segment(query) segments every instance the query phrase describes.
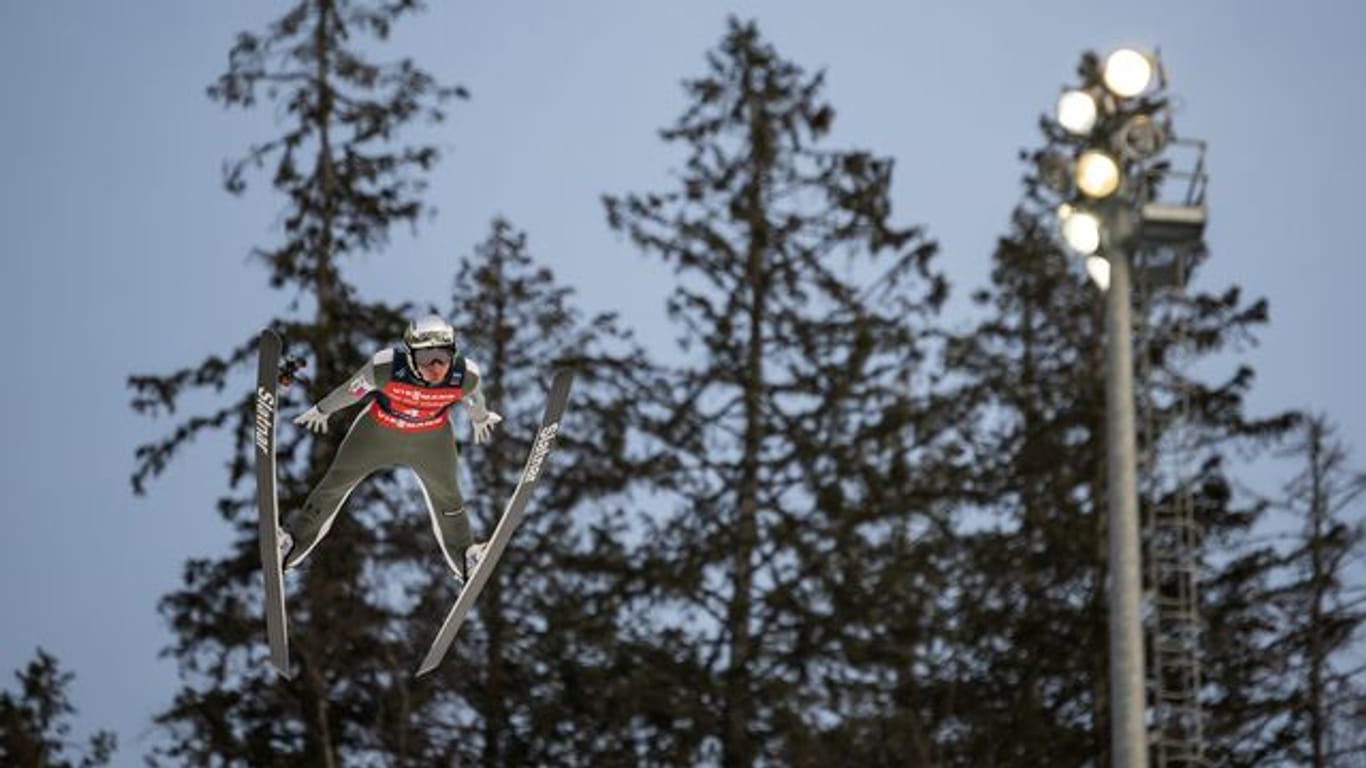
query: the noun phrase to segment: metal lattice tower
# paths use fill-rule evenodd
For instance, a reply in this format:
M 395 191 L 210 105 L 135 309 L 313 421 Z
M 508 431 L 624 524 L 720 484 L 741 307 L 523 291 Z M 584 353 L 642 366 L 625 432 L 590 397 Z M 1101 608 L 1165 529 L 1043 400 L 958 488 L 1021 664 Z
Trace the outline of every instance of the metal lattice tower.
M 1141 373 L 1141 467 L 1150 504 L 1145 520 L 1146 570 L 1148 604 L 1151 753 L 1157 768 L 1203 768 L 1208 765 L 1205 756 L 1204 721 L 1200 698 L 1203 681 L 1201 662 L 1202 625 L 1199 590 L 1203 536 L 1195 511 L 1194 486 L 1198 481 L 1195 431 L 1191 420 L 1189 387 L 1178 369 L 1189 349 L 1185 332 L 1186 285 L 1188 276 L 1187 251 L 1179 247 L 1148 247 L 1135 254 L 1136 295 L 1140 305 L 1139 366 Z M 1178 331 L 1167 360 L 1166 397 L 1159 403 L 1154 389 L 1161 371 L 1152 371 L 1149 345 L 1154 343 L 1151 326 L 1145 322 L 1156 290 L 1166 290 Z M 1187 176 L 1191 182 L 1185 191 L 1185 205 L 1201 204 L 1204 190 L 1203 144 L 1192 143 L 1197 153 L 1194 172 L 1177 174 L 1164 167 L 1154 182 Z
M 1201 632 L 1198 585 L 1199 573 L 1200 532 L 1194 517 L 1190 491 L 1182 489 L 1168 503 L 1159 505 L 1153 512 L 1150 534 L 1150 574 L 1154 606 L 1151 631 L 1154 732 L 1154 752 L 1158 768 L 1184 768 L 1204 765 L 1203 715 L 1199 698 L 1202 682 L 1200 658 Z

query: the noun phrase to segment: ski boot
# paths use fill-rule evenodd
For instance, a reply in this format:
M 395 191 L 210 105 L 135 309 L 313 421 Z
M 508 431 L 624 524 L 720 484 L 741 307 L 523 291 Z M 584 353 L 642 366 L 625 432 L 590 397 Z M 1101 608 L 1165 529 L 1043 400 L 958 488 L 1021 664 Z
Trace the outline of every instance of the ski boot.
M 281 565 L 283 569 L 288 571 L 293 569 L 287 565 L 289 556 L 294 551 L 294 541 L 292 535 L 282 527 L 279 527 L 277 535 L 277 540 Z
M 457 584 L 457 589 L 462 590 L 469 577 L 471 577 L 481 561 L 488 545 L 484 542 L 471 544 L 465 551 L 465 571 L 463 575 L 459 573 L 455 573 L 455 580 Z

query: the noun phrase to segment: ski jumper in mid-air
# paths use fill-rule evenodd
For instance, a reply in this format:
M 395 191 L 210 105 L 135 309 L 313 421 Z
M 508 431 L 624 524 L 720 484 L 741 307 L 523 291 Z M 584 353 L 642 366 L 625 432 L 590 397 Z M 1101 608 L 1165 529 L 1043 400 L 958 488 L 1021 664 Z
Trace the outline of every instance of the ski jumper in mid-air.
M 281 532 L 282 561 L 286 570 L 298 566 L 327 534 L 346 499 L 359 483 L 376 470 L 400 465 L 411 467 L 417 476 L 440 547 L 457 580 L 463 582 L 482 554 L 482 545 L 474 544 L 457 476 L 459 451 L 449 414 L 456 402 L 466 404 L 476 445 L 486 442 L 502 417 L 485 406 L 478 365 L 458 352 L 453 326 L 435 314 L 415 320 L 406 329 L 403 346 L 382 350 L 346 381 L 293 421 L 318 434 L 326 433 L 330 415 L 364 400 L 369 401 L 352 423 L 324 477 L 299 508 L 289 514 Z

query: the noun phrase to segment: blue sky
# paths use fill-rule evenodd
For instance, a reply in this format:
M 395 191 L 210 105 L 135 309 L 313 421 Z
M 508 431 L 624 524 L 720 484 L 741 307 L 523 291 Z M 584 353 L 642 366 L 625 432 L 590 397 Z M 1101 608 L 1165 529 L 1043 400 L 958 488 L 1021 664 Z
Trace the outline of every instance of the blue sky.
M 502 214 L 528 233 L 532 252 L 578 292 L 583 310 L 618 310 L 660 357 L 673 353 L 661 306 L 670 275 L 606 229 L 599 195 L 666 188 L 680 157 L 655 136 L 685 105 L 679 81 L 704 72 L 703 54 L 720 40 L 728 13 L 757 20 L 765 37 L 807 70 L 827 69 L 827 97 L 838 113 L 830 145 L 863 147 L 896 158 L 895 213 L 901 224 L 922 223 L 937 240 L 955 291 L 948 318 L 966 318 L 965 295 L 985 281 L 991 251 L 1020 192 L 1017 150 L 1037 143 L 1037 118 L 1049 109 L 1084 49 L 1143 43 L 1161 48 L 1178 102 L 1177 129 L 1209 142 L 1211 262 L 1203 286 L 1239 285 L 1271 301 L 1273 323 L 1245 358 L 1260 371 L 1253 410 L 1308 407 L 1329 413 L 1366 466 L 1366 409 L 1360 401 L 1366 277 L 1356 218 L 1366 205 L 1361 84 L 1366 78 L 1366 6 L 1355 2 L 819 2 L 542 1 L 514 3 L 444 3 L 399 30 L 386 56 L 408 55 L 443 80 L 468 86 L 474 99 L 454 105 L 440 141 L 447 151 L 429 190 L 438 217 L 351 266 L 350 278 L 372 297 L 445 304 L 456 260 L 487 235 L 490 218 Z M 246 260 L 250 247 L 277 241 L 280 202 L 258 177 L 245 199 L 221 191 L 220 164 L 272 133 L 272 109 L 225 113 L 203 91 L 223 69 L 233 34 L 276 18 L 283 3 L 83 2 L 0 3 L 0 313 L 14 360 L 0 386 L 9 405 L 10 438 L 0 473 L 5 491 L 0 553 L 0 674 L 8 675 L 42 645 L 78 675 L 72 691 L 82 727 L 113 727 L 123 742 L 116 765 L 138 765 L 152 714 L 168 702 L 177 680 L 174 665 L 156 655 L 171 639 L 155 610 L 156 599 L 178 586 L 184 559 L 224 552 L 228 534 L 210 503 L 224 486 L 225 439 L 200 440 L 140 499 L 128 492 L 134 446 L 162 433 L 169 423 L 139 418 L 128 409 L 127 375 L 174 370 L 245 339 L 292 298 L 269 289 L 262 269 Z

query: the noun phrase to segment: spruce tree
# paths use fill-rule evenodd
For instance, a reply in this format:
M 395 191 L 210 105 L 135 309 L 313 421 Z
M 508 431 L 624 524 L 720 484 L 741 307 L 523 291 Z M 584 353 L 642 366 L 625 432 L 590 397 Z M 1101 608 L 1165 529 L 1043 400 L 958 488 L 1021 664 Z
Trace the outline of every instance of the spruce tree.
M 915 582 L 913 531 L 935 528 L 916 452 L 930 453 L 941 429 L 916 393 L 919 367 L 928 353 L 927 335 L 947 288 L 931 265 L 936 246 L 917 228 L 894 225 L 891 214 L 892 161 L 867 151 L 824 149 L 835 112 L 822 98 L 824 75 L 807 75 L 762 39 L 755 24 L 731 19 L 719 47 L 707 54 L 707 73 L 684 83 L 690 104 L 661 138 L 682 146 L 688 155 L 675 189 L 605 198 L 609 222 L 640 248 L 673 266 L 679 281 L 666 307 L 679 332 L 683 357 L 672 373 L 671 417 L 658 431 L 683 464 L 673 481 L 658 487 L 667 506 L 649 518 L 643 542 L 642 583 L 658 606 L 651 614 L 653 671 L 659 685 L 689 694 L 667 704 L 665 730 L 691 749 L 673 759 L 744 767 L 762 761 L 797 762 L 812 746 L 811 732 L 867 703 L 850 660 L 893 642 L 926 642 L 918 624 L 892 628 L 875 616 L 883 600 L 905 599 L 925 607 L 937 588 L 931 575 Z
M 1361 702 L 1366 700 L 1366 675 L 1358 655 L 1366 620 L 1366 592 L 1360 584 L 1359 563 L 1366 559 L 1366 518 L 1361 511 L 1361 499 L 1366 490 L 1366 474 L 1348 467 L 1349 453 L 1325 415 L 1306 416 L 1281 454 L 1300 466 L 1277 498 L 1267 500 L 1269 515 L 1258 531 L 1289 530 L 1281 534 L 1263 534 L 1247 540 L 1228 570 L 1246 578 L 1237 585 L 1240 613 L 1219 616 L 1213 630 L 1229 660 L 1212 680 L 1219 694 L 1211 728 L 1218 736 L 1215 758 L 1228 765 L 1296 764 L 1319 767 L 1366 763 L 1366 742 L 1352 718 L 1361 714 Z
M 659 379 L 644 353 L 611 313 L 585 317 L 573 305 L 573 293 L 530 255 L 525 234 L 500 217 L 472 257 L 460 261 L 455 280 L 450 315 L 456 327 L 476 340 L 475 356 L 487 380 L 489 402 L 505 417 L 494 440 L 466 456 L 471 482 L 466 494 L 477 539 L 490 534 L 513 490 L 536 435 L 552 371 L 565 368 L 576 373 L 569 407 L 528 513 L 446 661 L 435 675 L 433 711 L 467 713 L 447 724 L 459 764 L 510 765 L 603 765 L 639 748 L 630 723 L 639 712 L 629 659 L 621 656 L 629 645 L 630 613 L 625 495 L 668 470 L 668 460 L 647 448 L 637 425 L 649 421 Z M 431 618 L 444 614 L 454 593 L 417 608 Z
M 974 297 L 988 317 L 949 346 L 948 368 L 960 383 L 961 399 L 978 407 L 970 428 L 978 503 L 959 518 L 961 556 L 953 605 L 959 628 L 953 639 L 955 702 L 945 721 L 952 738 L 942 746 L 949 765 L 1036 765 L 1039 761 L 1079 764 L 1098 758 L 1104 733 L 1095 721 L 1097 707 L 1104 701 L 1105 615 L 1101 562 L 1105 538 L 1092 505 L 1103 502 L 1104 445 L 1099 306 L 1086 284 L 1077 280 L 1041 222 L 1020 212 L 1011 235 L 997 245 L 990 287 Z M 1066 638 L 1066 653 L 1056 646 Z
M 100 731 L 91 736 L 84 749 L 77 749 L 71 742 L 71 719 L 77 711 L 68 698 L 67 689 L 74 678 L 72 673 L 62 671 L 56 658 L 40 648 L 25 668 L 14 673 L 20 687 L 17 692 L 0 691 L 0 764 L 14 768 L 90 768 L 107 765 L 116 748 L 116 737 L 109 731 Z
M 206 430 L 227 428 L 235 437 L 227 494 L 216 505 L 233 533 L 226 557 L 195 559 L 186 564 L 183 589 L 164 597 L 160 607 L 177 636 L 171 649 L 186 684 L 158 719 L 166 737 L 156 754 L 175 764 L 312 764 L 333 766 L 377 759 L 396 764 L 427 764 L 410 756 L 426 754 L 420 732 L 382 727 L 394 714 L 420 708 L 427 693 L 409 686 L 414 648 L 401 630 L 409 621 L 404 604 L 383 588 L 411 571 L 415 553 L 387 548 L 385 521 L 395 516 L 392 475 L 364 485 L 355 495 L 327 542 L 291 588 L 297 680 L 277 681 L 266 667 L 252 488 L 242 482 L 251 473 L 252 400 L 246 372 L 254 361 L 254 334 L 230 351 L 168 375 L 131 376 L 135 410 L 152 415 L 171 414 L 193 390 L 236 392 L 210 413 L 183 417 L 168 437 L 140 447 L 133 486 L 139 494 L 190 440 Z M 394 25 L 420 9 L 419 2 L 382 3 L 341 0 L 298 0 L 262 33 L 239 33 L 231 49 L 228 68 L 207 93 L 227 108 L 252 108 L 262 99 L 281 110 L 283 131 L 225 167 L 225 185 L 234 195 L 244 193 L 251 172 L 270 165 L 270 183 L 287 201 L 281 213 L 283 239 L 252 253 L 267 268 L 270 286 L 287 292 L 291 316 L 271 321 L 309 363 L 307 392 L 285 391 L 281 411 L 288 414 L 342 380 L 379 346 L 400 337 L 406 308 L 365 301 L 343 273 L 347 258 L 382 250 L 393 227 L 417 222 L 426 214 L 423 178 L 439 157 L 435 147 L 397 144 L 397 135 L 415 123 L 442 121 L 444 103 L 465 91 L 440 85 L 409 60 L 380 65 L 371 61 L 371 41 L 384 42 Z M 297 504 L 324 470 L 344 424 L 338 419 L 330 439 L 311 440 L 285 423 L 280 429 L 279 460 L 282 512 Z

